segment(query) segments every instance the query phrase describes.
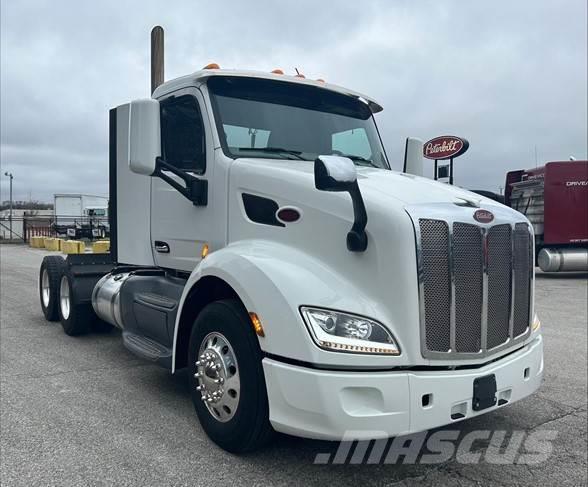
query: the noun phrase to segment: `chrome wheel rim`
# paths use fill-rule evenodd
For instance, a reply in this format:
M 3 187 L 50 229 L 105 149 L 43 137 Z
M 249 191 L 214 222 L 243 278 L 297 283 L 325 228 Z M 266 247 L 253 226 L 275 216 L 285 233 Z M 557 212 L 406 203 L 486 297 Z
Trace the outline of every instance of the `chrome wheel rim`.
M 212 417 L 220 422 L 226 422 L 233 418 L 238 406 L 240 397 L 240 380 L 237 360 L 231 344 L 225 336 L 217 332 L 211 332 L 204 338 L 199 348 L 198 359 L 195 364 L 196 368 L 195 378 L 197 382 L 196 390 L 200 392 L 201 398 Z
M 63 319 L 68 320 L 70 313 L 70 289 L 69 282 L 66 276 L 63 276 L 61 280 L 60 287 L 60 308 Z
M 49 278 L 48 274 L 47 269 L 43 269 L 41 279 L 41 293 L 43 305 L 46 308 L 48 308 L 50 299 L 50 289 Z

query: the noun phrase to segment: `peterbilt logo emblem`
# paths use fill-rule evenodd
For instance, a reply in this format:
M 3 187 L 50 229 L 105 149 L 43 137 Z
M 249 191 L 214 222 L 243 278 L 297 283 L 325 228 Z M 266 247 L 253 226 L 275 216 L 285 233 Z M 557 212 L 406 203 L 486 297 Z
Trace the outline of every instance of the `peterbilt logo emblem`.
M 484 224 L 492 222 L 494 220 L 494 216 L 492 212 L 485 210 L 478 210 L 473 214 L 473 218 L 477 221 Z
M 444 160 L 457 157 L 463 154 L 469 148 L 469 142 L 465 139 L 454 136 L 440 136 L 423 143 L 423 156 L 428 159 L 435 160 Z

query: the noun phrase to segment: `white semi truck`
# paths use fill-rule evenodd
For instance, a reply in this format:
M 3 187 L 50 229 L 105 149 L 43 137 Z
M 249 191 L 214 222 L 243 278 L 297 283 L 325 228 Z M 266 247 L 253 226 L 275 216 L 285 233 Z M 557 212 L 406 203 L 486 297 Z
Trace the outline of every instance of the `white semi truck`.
M 54 217 L 53 228 L 58 236 L 65 236 L 75 238 L 103 238 L 109 234 L 108 208 L 108 198 L 104 196 L 100 196 L 84 194 L 61 193 L 54 195 Z
M 174 372 L 187 366 L 194 408 L 205 431 L 220 446 L 231 452 L 251 451 L 266 442 L 274 431 L 311 438 L 335 440 L 390 437 L 426 430 L 496 410 L 532 394 L 540 385 L 543 373 L 543 343 L 533 304 L 534 274 L 533 231 L 523 214 L 476 194 L 410 174 L 392 171 L 373 118 L 383 108 L 370 97 L 332 84 L 281 74 L 207 68 L 163 84 L 149 98 L 124 104 L 110 110 L 110 162 L 111 254 L 45 258 L 40 270 L 40 301 L 47 320 L 59 320 L 69 336 L 87 332 L 94 323 L 121 328 L 127 349 Z M 421 148 L 413 140 L 406 158 L 417 162 Z

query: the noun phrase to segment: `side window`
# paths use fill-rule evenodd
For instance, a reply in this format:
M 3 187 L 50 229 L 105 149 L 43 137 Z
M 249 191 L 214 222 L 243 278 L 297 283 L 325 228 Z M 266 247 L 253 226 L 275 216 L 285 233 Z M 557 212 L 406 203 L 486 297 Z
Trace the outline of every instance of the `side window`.
M 357 128 L 333 134 L 332 137 L 332 147 L 333 151 L 337 151 L 344 154 L 360 156 L 366 159 L 371 159 L 372 157 L 370 143 L 366 131 L 362 128 Z
M 167 162 L 181 169 L 202 174 L 206 169 L 204 128 L 200 111 L 196 99 L 189 95 L 167 98 L 161 102 L 162 157 Z

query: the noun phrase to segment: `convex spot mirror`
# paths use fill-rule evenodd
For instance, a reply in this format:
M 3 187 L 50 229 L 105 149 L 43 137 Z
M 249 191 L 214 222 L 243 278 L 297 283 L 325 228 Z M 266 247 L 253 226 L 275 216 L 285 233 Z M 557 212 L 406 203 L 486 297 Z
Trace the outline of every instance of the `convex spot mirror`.
M 314 169 L 315 181 L 315 186 L 318 190 L 327 191 L 347 191 L 357 182 L 357 175 L 356 168 L 352 160 L 348 158 L 340 156 L 335 156 L 321 155 L 315 161 Z
M 159 101 L 151 99 L 141 99 L 130 102 L 129 145 L 129 167 L 132 172 L 149 176 L 153 175 L 156 170 L 156 160 L 161 154 L 160 110 Z

